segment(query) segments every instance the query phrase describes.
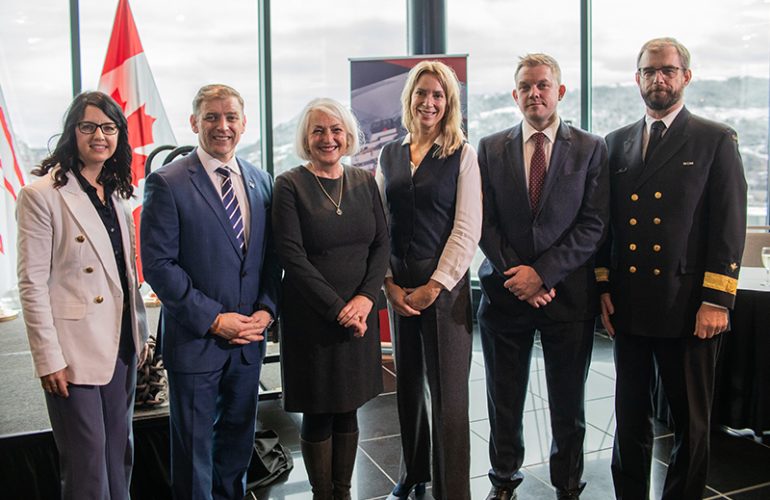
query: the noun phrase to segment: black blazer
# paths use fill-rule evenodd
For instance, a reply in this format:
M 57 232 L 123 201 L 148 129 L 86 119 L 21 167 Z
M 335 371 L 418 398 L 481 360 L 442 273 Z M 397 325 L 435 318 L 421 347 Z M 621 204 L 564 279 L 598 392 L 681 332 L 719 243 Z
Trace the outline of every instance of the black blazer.
M 605 234 L 608 221 L 609 193 L 606 146 L 603 139 L 562 122 L 558 130 L 540 202 L 534 214 L 530 207 L 524 167 L 522 131 L 521 124 L 480 140 L 478 155 L 482 181 L 484 207 L 483 226 L 480 246 L 486 257 L 479 271 L 482 291 L 487 302 L 487 320 L 496 315 L 504 322 L 506 315 L 527 314 L 535 310 L 526 302 L 519 300 L 502 285 L 506 278 L 502 273 L 511 267 L 523 264 L 531 266 L 538 272 L 546 288 L 556 288 L 556 298 L 543 309 L 548 317 L 561 321 L 573 321 L 594 318 L 599 307 L 596 298 L 593 257 Z
M 615 309 L 612 321 L 618 333 L 666 337 L 689 336 L 693 334 L 695 315 L 702 302 L 706 301 L 732 308 L 745 236 L 747 188 L 735 132 L 727 126 L 693 115 L 685 108 L 680 112 L 645 166 L 642 156 L 644 119 L 608 134 L 611 189 L 611 233 L 599 256 L 597 274 L 601 291 L 610 291 Z

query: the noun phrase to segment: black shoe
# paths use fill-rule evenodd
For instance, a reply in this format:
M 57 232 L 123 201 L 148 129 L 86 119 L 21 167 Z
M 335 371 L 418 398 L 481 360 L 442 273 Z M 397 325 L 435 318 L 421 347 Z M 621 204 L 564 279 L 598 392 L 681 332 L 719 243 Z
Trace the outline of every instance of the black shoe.
M 426 483 L 418 483 L 412 487 L 407 488 L 399 482 L 395 486 L 391 493 L 387 498 L 387 500 L 407 500 L 412 489 L 414 490 L 416 500 L 424 499 L 426 491 Z
M 493 486 L 490 491 L 485 500 L 515 500 L 517 497 L 515 490 L 511 488 L 505 487 Z

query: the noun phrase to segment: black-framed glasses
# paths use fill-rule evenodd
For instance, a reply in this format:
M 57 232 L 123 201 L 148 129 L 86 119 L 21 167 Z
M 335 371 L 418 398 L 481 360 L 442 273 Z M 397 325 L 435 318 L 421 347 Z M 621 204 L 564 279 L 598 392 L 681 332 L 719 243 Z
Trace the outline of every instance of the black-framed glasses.
M 642 77 L 648 80 L 654 79 L 657 73 L 661 72 L 664 78 L 670 79 L 676 76 L 678 71 L 683 68 L 672 66 L 664 66 L 662 67 L 649 67 L 639 68 L 638 71 Z
M 109 122 L 99 124 L 92 122 L 87 121 L 77 122 L 77 127 L 80 132 L 84 134 L 89 135 L 96 133 L 97 128 L 101 130 L 104 135 L 114 135 L 118 133 L 119 127 L 115 123 Z

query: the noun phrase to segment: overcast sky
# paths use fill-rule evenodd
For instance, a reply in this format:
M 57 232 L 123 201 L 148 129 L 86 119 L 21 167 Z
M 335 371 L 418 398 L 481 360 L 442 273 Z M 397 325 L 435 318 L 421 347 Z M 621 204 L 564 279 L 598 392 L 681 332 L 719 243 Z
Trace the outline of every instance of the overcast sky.
M 192 96 L 201 85 L 217 81 L 233 85 L 244 95 L 249 122 L 244 142 L 256 142 L 259 119 L 257 0 L 131 0 L 131 5 L 145 51 L 178 142 L 191 144 L 195 139 L 187 124 Z M 632 84 L 636 53 L 643 41 L 656 36 L 676 36 L 692 50 L 694 78 L 724 78 L 743 75 L 768 77 L 770 60 L 770 0 L 668 0 L 663 7 L 651 8 L 652 2 L 631 3 L 613 0 L 593 0 L 593 84 Z M 272 2 L 273 109 L 275 124 L 292 119 L 311 98 L 327 95 L 349 103 L 349 57 L 406 56 L 406 5 L 404 0 L 314 2 L 281 0 Z M 571 90 L 579 86 L 579 6 L 574 0 L 536 2 L 504 0 L 447 0 L 449 54 L 469 54 L 469 93 L 510 92 L 516 57 L 532 51 L 549 52 L 561 62 L 565 83 Z M 38 148 L 60 129 L 62 115 L 71 98 L 68 2 L 61 0 L 0 1 L 0 81 L 18 137 Z M 106 52 L 117 0 L 80 0 L 83 89 L 96 89 Z

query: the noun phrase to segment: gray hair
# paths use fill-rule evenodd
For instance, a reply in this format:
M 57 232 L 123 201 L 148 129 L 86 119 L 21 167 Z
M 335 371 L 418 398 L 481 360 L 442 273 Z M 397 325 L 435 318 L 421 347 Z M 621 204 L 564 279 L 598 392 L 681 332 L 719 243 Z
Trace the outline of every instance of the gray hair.
M 310 160 L 311 158 L 308 142 L 308 130 L 310 115 L 315 111 L 319 111 L 340 120 L 346 133 L 347 143 L 347 149 L 343 154 L 347 156 L 352 156 L 358 152 L 363 139 L 356 119 L 349 109 L 334 99 L 328 98 L 317 98 L 310 101 L 302 111 L 300 115 L 294 142 L 295 151 L 300 158 L 304 160 Z

